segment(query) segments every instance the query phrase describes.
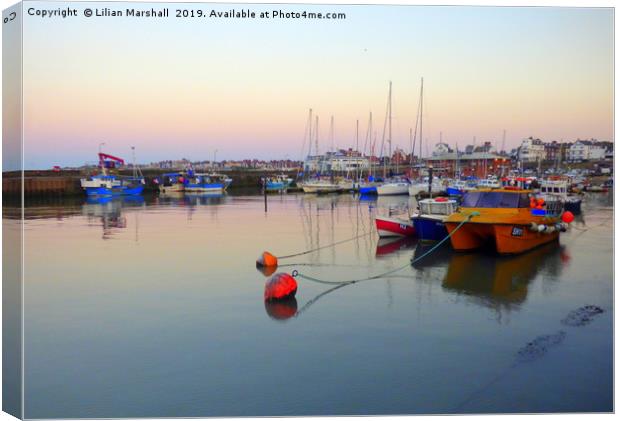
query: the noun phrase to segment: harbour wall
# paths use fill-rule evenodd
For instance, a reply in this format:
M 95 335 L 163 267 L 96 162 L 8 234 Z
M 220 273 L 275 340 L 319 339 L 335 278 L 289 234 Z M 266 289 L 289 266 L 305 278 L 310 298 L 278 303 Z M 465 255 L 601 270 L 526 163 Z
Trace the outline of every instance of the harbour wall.
M 80 179 L 86 177 L 78 171 L 64 171 L 60 173 L 51 171 L 25 171 L 23 181 L 24 195 L 28 197 L 47 196 L 75 196 L 84 194 L 80 184 Z M 257 171 L 247 170 L 245 171 L 223 171 L 223 173 L 232 178 L 233 182 L 228 190 L 261 188 L 261 177 L 282 174 L 282 171 Z M 21 196 L 22 183 L 21 172 L 4 172 L 2 179 L 2 197 L 12 198 Z M 148 170 L 143 172 L 146 181 L 145 192 L 155 192 L 158 186 L 152 182 L 155 178 L 171 170 Z M 296 177 L 297 171 L 284 171 L 291 179 Z M 131 171 L 121 171 L 119 175 L 131 176 Z

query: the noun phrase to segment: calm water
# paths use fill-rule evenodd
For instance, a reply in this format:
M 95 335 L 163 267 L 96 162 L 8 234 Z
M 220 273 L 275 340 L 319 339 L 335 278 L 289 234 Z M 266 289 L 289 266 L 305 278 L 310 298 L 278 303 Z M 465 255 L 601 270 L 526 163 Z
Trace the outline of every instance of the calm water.
M 456 254 L 444 248 L 417 264 L 384 278 L 338 288 L 300 279 L 296 301 L 281 306 L 263 303 L 264 274 L 257 271 L 254 261 L 264 249 L 283 256 L 373 231 L 372 214 L 410 202 L 405 196 L 363 202 L 352 196 L 315 197 L 299 195 L 271 196 L 266 214 L 262 196 L 230 196 L 220 197 L 162 198 L 103 202 L 72 201 L 28 206 L 25 214 L 25 416 L 29 418 L 187 416 L 592 411 L 612 411 L 613 228 L 611 195 L 590 195 L 583 205 L 584 213 L 560 242 L 511 259 L 483 254 Z M 424 248 L 415 241 L 386 242 L 371 234 L 341 245 L 282 262 L 278 271 L 298 271 L 324 280 L 341 281 L 373 275 L 404 265 Z M 564 330 L 564 340 L 526 361 L 516 359 L 518 351 L 537 338 Z M 606 310 L 585 326 L 575 327 L 560 323 L 569 312 L 590 303 Z

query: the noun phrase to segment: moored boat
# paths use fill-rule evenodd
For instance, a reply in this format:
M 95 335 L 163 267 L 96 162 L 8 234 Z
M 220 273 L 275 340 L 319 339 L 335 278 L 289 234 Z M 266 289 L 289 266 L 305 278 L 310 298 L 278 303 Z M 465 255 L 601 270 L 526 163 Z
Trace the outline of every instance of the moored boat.
M 413 236 L 415 233 L 413 222 L 408 218 L 390 215 L 388 216 L 377 215 L 375 218 L 376 229 L 380 237 L 406 237 Z
M 377 194 L 380 196 L 385 195 L 408 195 L 408 190 L 411 184 L 409 180 L 403 179 L 385 183 L 376 187 Z
M 419 202 L 419 213 L 412 216 L 412 220 L 416 234 L 420 240 L 433 241 L 439 241 L 444 239 L 448 234 L 445 223 L 449 216 L 457 210 L 457 201 L 443 197 L 432 199 L 424 199 Z
M 342 191 L 342 186 L 336 183 L 326 180 L 318 179 L 308 180 L 304 182 L 298 183 L 298 184 L 302 189 L 305 193 L 323 194 L 332 193 L 337 193 Z
M 210 174 L 194 174 L 189 177 L 187 184 L 185 186 L 185 191 L 191 193 L 223 193 L 225 190 L 225 185 L 222 181 L 215 179 L 211 178 Z
M 422 193 L 427 193 L 429 189 L 429 184 L 428 177 L 424 177 L 426 178 L 416 183 L 411 184 L 408 188 L 408 192 L 409 196 L 417 196 Z M 438 178 L 433 178 L 431 185 L 431 194 L 438 194 L 442 193 L 445 189 L 442 181 Z
M 171 193 L 182 193 L 185 189 L 185 183 L 184 185 L 185 177 L 180 173 L 177 172 L 173 173 L 164 173 L 160 178 L 156 179 L 157 181 L 159 192 L 164 194 Z
M 446 228 L 451 235 L 450 239 L 453 248 L 458 251 L 465 251 L 478 249 L 487 246 L 491 246 L 500 254 L 514 254 L 521 253 L 541 245 L 558 240 L 560 231 L 566 230 L 566 225 L 560 221 L 561 208 L 557 209 L 551 204 L 547 204 L 547 208 L 541 209 L 540 201 L 536 202 L 529 194 L 528 190 L 514 190 L 499 189 L 495 190 L 482 190 L 465 193 L 459 211 L 451 215 L 445 222 Z
M 267 178 L 264 182 L 264 187 L 266 191 L 287 191 L 293 181 L 293 179 L 289 177 L 285 174 L 280 174 L 273 177 Z
M 80 180 L 80 184 L 82 188 L 88 196 L 111 196 L 140 195 L 143 191 L 145 182 L 144 178 L 134 164 L 134 174 L 130 177 L 124 177 L 112 174 L 109 171 L 115 168 L 117 164 L 124 165 L 124 160 L 114 156 L 99 152 L 99 159 L 100 173 Z

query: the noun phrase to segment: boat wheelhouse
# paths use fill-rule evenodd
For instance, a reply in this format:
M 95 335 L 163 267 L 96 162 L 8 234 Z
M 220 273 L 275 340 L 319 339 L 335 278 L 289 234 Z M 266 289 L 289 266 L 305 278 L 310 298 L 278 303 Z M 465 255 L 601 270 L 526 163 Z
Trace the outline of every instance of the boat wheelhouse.
M 549 178 L 541 181 L 539 190 L 541 196 L 545 201 L 550 202 L 557 201 L 561 203 L 565 210 L 569 211 L 576 215 L 581 214 L 581 198 L 575 195 L 569 193 L 569 181 L 564 178 Z

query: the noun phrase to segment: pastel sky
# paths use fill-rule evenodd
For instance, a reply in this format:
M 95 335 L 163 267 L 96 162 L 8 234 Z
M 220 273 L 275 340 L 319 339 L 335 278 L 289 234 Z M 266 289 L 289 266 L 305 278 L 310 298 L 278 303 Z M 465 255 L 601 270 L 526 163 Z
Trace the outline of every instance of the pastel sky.
M 85 18 L 84 8 L 150 8 L 144 3 L 26 3 L 24 8 L 76 7 L 79 17 L 65 19 L 24 16 L 24 127 L 26 168 L 48 168 L 53 165 L 78 165 L 95 160 L 99 142 L 106 142 L 105 151 L 129 158 L 131 145 L 135 145 L 139 163 L 186 157 L 192 160 L 212 159 L 217 148 L 217 159 L 300 159 L 308 110 L 310 106 L 320 118 L 320 150 L 329 149 L 329 117 L 335 116 L 335 144 L 340 147 L 354 146 L 356 118 L 360 120 L 361 144 L 371 110 L 380 137 L 384 122 L 389 80 L 393 82 L 393 145 L 409 149 L 409 128 L 414 126 L 421 78 L 425 81 L 424 139 L 432 146 L 443 132 L 443 140 L 453 145 L 490 140 L 501 146 L 502 129 L 506 129 L 506 148 L 516 147 L 524 137 L 535 136 L 548 140 L 573 140 L 579 137 L 613 141 L 613 9 L 502 7 L 245 5 L 258 13 L 271 9 L 345 12 L 347 20 L 237 20 L 223 19 Z M 205 10 L 241 9 L 239 5 L 202 5 Z M 172 12 L 181 4 L 156 4 L 157 8 L 168 6 Z

